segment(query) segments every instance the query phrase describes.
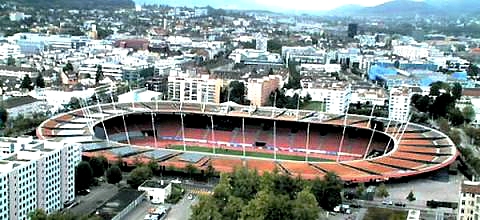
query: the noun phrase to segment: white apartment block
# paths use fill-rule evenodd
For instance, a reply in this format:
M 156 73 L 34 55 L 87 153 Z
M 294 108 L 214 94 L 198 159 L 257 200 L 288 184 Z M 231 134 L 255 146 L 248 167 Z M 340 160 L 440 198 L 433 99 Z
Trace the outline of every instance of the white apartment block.
M 172 76 L 168 77 L 168 99 L 172 100 L 185 102 L 214 103 L 220 103 L 220 95 L 221 87 L 223 84 L 223 80 L 219 79 L 210 79 L 208 75 L 203 75 L 199 77 L 184 77 Z
M 460 220 L 478 220 L 480 213 L 480 182 L 470 181 L 464 181 L 461 186 L 460 191 L 460 199 L 459 203 L 457 219 Z
M 302 95 L 308 94 L 312 97 L 312 101 L 316 101 L 325 103 L 325 112 L 333 114 L 345 114 L 351 101 L 352 92 L 350 84 L 341 82 L 322 82 L 314 81 L 302 80 Z
M 0 138 L 0 196 L 0 219 L 28 219 L 28 214 L 38 208 L 44 210 L 48 213 L 52 213 L 63 208 L 65 203 L 73 201 L 75 197 L 74 174 L 75 166 L 81 161 L 81 153 L 78 145 L 58 142 L 38 141 L 31 138 Z
M 409 87 L 399 87 L 397 88 L 393 88 L 390 90 L 389 105 L 389 119 L 393 120 L 402 121 L 407 121 L 409 116 L 410 110 L 410 104 L 413 93 Z

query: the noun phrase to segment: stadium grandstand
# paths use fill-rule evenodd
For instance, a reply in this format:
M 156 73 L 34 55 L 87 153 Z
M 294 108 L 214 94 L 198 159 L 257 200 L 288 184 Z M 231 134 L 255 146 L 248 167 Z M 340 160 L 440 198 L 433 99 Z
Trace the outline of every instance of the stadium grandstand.
M 334 172 L 345 181 L 357 182 L 381 181 L 418 175 L 434 171 L 450 165 L 458 155 L 458 150 L 450 139 L 444 134 L 434 129 L 405 121 L 392 121 L 388 119 L 356 115 L 333 115 L 311 111 L 235 105 L 186 103 L 164 101 L 140 103 L 113 103 L 86 107 L 56 116 L 42 123 L 37 129 L 37 136 L 41 139 L 52 139 L 84 143 L 83 152 L 85 157 L 101 155 L 112 161 L 122 159 L 125 164 L 133 165 L 137 162 L 156 161 L 162 168 L 171 166 L 183 168 L 190 164 L 204 170 L 210 164 L 219 172 L 231 172 L 236 166 L 245 166 L 263 172 L 275 169 L 290 175 L 311 179 L 322 176 L 329 172 Z

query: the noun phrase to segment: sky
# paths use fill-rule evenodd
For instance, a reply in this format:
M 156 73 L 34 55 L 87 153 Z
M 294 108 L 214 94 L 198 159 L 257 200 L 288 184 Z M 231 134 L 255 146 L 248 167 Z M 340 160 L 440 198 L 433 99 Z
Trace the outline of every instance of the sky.
M 175 6 L 205 6 L 209 5 L 215 8 L 234 9 L 252 9 L 278 11 L 310 11 L 331 10 L 344 5 L 355 4 L 365 6 L 375 6 L 386 2 L 390 0 L 133 0 L 138 4 L 148 3 L 153 4 L 165 4 Z

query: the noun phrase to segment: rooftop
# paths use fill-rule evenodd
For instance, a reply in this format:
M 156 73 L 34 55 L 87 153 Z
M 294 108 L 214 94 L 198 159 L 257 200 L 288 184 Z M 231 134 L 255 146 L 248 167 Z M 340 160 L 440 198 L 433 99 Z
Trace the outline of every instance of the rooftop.
M 464 181 L 461 186 L 461 192 L 464 193 L 480 194 L 480 182 L 466 181 Z
M 139 187 L 156 188 L 162 188 L 162 189 L 168 186 L 171 183 L 168 181 L 157 181 L 149 180 L 145 182 Z

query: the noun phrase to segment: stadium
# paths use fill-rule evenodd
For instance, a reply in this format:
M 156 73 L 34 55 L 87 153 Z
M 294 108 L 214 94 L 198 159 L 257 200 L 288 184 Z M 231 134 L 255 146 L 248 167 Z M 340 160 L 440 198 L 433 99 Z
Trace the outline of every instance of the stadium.
M 219 172 L 231 172 L 237 167 L 243 166 L 257 170 L 261 173 L 275 169 L 286 174 L 307 179 L 320 178 L 328 172 L 334 172 L 345 182 L 365 182 L 382 181 L 410 177 L 435 171 L 452 164 L 458 155 L 458 150 L 450 139 L 444 134 L 434 129 L 409 122 L 392 121 L 388 119 L 356 115 L 333 115 L 311 111 L 248 106 L 232 104 L 206 104 L 163 101 L 157 102 L 113 103 L 90 106 L 55 116 L 44 122 L 37 129 L 37 136 L 41 139 L 83 143 L 83 156 L 88 157 L 102 155 L 111 161 L 122 160 L 124 164 L 133 165 L 139 161 L 145 162 L 153 160 L 163 167 L 184 168 L 190 164 L 203 171 L 210 165 Z

